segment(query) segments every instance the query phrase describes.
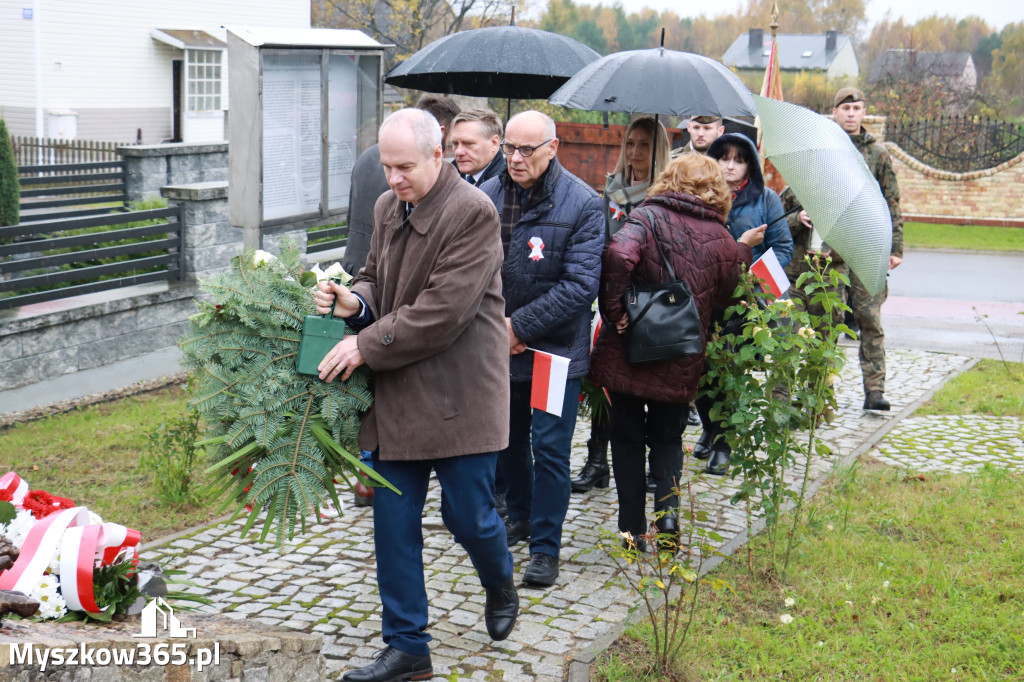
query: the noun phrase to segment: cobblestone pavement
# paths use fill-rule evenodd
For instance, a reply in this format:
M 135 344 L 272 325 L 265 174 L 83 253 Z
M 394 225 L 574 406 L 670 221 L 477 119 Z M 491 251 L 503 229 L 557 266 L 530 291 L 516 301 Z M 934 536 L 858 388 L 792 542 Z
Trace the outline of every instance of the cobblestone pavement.
M 439 507 L 439 489 L 432 485 L 424 515 L 426 578 L 431 607 L 432 654 L 435 674 L 453 679 L 562 680 L 569 660 L 621 624 L 638 601 L 618 583 L 614 561 L 595 547 L 602 531 L 615 532 L 617 508 L 614 487 L 573 496 L 564 527 L 560 578 L 555 586 L 543 590 L 520 586 L 521 614 L 511 638 L 503 643 L 490 642 L 483 624 L 484 594 L 468 558 L 443 527 Z M 242 523 L 214 525 L 144 552 L 142 558 L 183 570 L 213 602 L 206 610 L 282 627 L 325 634 L 324 653 L 332 678 L 346 668 L 364 665 L 382 645 L 372 549 L 372 522 L 369 510 L 349 506 L 343 518 L 309 528 L 307 533 L 280 549 L 256 541 L 255 531 L 245 543 L 239 540 Z M 838 457 L 852 452 L 970 360 L 965 357 L 920 351 L 889 351 L 888 397 L 894 409 L 889 413 L 865 413 L 856 349 L 847 348 L 848 361 L 841 377 L 837 420 L 818 431 Z M 688 462 L 696 492 L 711 511 L 711 523 L 726 543 L 745 532 L 744 512 L 727 502 L 736 489 L 732 481 L 699 475 L 700 461 Z M 571 469 L 576 473 L 585 461 L 589 424 L 579 423 L 574 440 Z M 915 426 L 911 423 L 885 452 L 913 451 Z M 1008 452 L 1021 461 L 1020 424 L 1006 426 Z M 822 459 L 812 463 L 812 480 L 827 475 L 836 459 Z M 514 547 L 517 578 L 529 559 L 525 542 Z M 941 424 L 925 431 L 938 439 L 952 430 Z M 685 441 L 692 444 L 699 434 L 699 428 L 686 432 Z M 965 438 L 972 430 L 968 425 L 951 429 Z M 799 466 L 787 474 L 795 481 L 804 474 Z
M 909 417 L 893 428 L 882 443 L 872 452 L 872 456 L 888 464 L 916 471 L 945 471 L 959 473 L 974 472 L 987 465 L 1024 470 L 1024 420 L 1010 417 L 997 418 L 971 415 L 959 416 L 946 416 Z

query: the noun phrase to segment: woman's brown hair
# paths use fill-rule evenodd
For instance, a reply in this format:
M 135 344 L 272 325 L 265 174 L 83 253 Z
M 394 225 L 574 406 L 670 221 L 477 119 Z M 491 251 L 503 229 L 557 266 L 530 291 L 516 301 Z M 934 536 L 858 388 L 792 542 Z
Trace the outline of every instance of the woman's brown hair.
M 652 196 L 669 192 L 675 192 L 692 195 L 710 207 L 720 212 L 724 219 L 728 215 L 732 205 L 732 196 L 718 162 L 700 153 L 690 152 L 681 155 L 670 162 L 648 190 L 647 195 Z

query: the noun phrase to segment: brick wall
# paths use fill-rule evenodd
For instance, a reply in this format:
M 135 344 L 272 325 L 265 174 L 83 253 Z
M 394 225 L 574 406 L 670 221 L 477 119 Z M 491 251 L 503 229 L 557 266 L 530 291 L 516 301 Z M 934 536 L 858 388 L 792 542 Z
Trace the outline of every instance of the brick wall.
M 917 220 L 963 224 L 1003 225 L 1024 227 L 1024 153 L 991 169 L 965 173 L 953 173 L 932 168 L 911 157 L 895 144 L 887 143 L 901 188 L 901 205 L 905 216 Z

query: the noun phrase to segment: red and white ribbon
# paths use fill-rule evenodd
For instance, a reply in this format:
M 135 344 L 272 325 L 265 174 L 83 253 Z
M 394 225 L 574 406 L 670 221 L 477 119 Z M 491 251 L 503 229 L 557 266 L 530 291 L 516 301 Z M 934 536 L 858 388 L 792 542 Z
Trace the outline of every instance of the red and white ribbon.
M 102 611 L 96 604 L 93 589 L 93 573 L 98 557 L 103 565 L 110 565 L 125 549 L 133 549 L 133 555 L 137 557 L 136 547 L 141 537 L 138 532 L 116 523 L 105 523 L 70 528 L 64 533 L 60 556 L 61 592 L 69 610 L 81 610 L 94 613 Z
M 116 523 L 90 524 L 87 507 L 75 507 L 50 514 L 34 524 L 20 550 L 19 558 L 11 568 L 0 574 L 0 589 L 16 590 L 29 596 L 39 584 L 56 550 L 60 546 L 60 585 L 61 593 L 69 609 L 96 613 L 102 611 L 96 603 L 93 588 L 93 573 L 98 560 L 102 566 L 112 564 L 124 550 L 132 550 L 133 558 L 137 558 L 137 546 L 141 538 L 139 532 Z
M 29 489 L 27 482 L 26 482 L 13 472 L 10 472 L 0 477 L 0 491 L 11 494 L 11 501 L 16 507 L 20 507 L 23 500 Z
M 19 551 L 19 557 L 12 567 L 0 574 L 0 589 L 14 590 L 29 595 L 38 586 L 65 531 L 71 526 L 88 524 L 88 510 L 84 507 L 76 507 L 50 514 L 34 524 Z

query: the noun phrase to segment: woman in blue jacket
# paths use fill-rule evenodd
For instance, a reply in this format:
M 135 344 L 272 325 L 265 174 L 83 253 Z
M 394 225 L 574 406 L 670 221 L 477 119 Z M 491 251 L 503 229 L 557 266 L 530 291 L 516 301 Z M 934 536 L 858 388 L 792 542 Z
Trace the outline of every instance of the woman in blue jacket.
M 757 150 L 753 142 L 743 134 L 727 133 L 716 139 L 708 149 L 708 156 L 717 160 L 732 194 L 733 202 L 725 227 L 736 240 L 749 230 L 764 230 L 763 242 L 753 248 L 753 260 L 757 260 L 771 247 L 783 268 L 789 263 L 793 252 L 793 242 L 781 200 L 775 191 L 765 186 Z M 714 475 L 727 474 L 731 449 L 723 436 L 723 422 L 712 422 L 709 417 L 710 408 L 717 401 L 710 391 L 701 394 L 695 402 L 703 424 L 703 432 L 694 449 L 694 457 L 709 460 L 705 472 Z

